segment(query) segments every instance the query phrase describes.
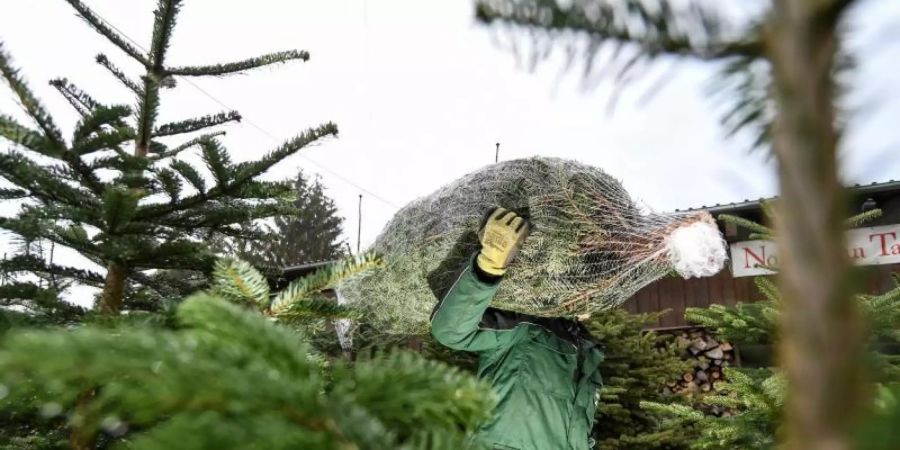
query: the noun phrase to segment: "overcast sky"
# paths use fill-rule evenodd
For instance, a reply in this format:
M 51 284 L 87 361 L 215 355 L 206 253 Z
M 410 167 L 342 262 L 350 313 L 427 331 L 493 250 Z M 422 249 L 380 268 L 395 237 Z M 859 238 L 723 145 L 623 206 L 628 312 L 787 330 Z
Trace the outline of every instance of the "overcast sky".
M 716 106 L 707 96 L 712 67 L 694 63 L 679 63 L 666 87 L 648 102 L 640 98 L 663 68 L 625 91 L 611 114 L 608 109 L 611 90 L 608 84 L 587 92 L 579 88 L 578 70 L 561 75 L 561 58 L 552 58 L 532 70 L 495 42 L 494 32 L 475 23 L 470 1 L 374 0 L 189 0 L 181 13 L 168 62 L 173 65 L 196 65 L 234 60 L 291 47 L 310 51 L 311 60 L 222 79 L 199 79 L 194 82 L 212 98 L 185 82 L 163 94 L 161 123 L 226 109 L 219 102 L 244 114 L 245 122 L 227 127 L 225 142 L 236 161 L 256 158 L 301 130 L 331 120 L 338 124 L 341 135 L 281 164 L 269 176 L 276 178 L 291 177 L 298 168 L 320 175 L 347 220 L 344 231 L 355 247 L 358 194 L 363 193 L 362 246 L 371 243 L 398 207 L 494 160 L 494 142 L 501 142 L 500 158 L 504 160 L 538 155 L 571 158 L 600 167 L 623 181 L 630 193 L 656 210 L 670 210 L 774 195 L 777 191 L 772 167 L 764 152 L 748 152 L 746 138 L 726 139 L 717 121 Z M 63 0 L 0 0 L 0 37 L 30 83 L 67 131 L 78 118 L 46 81 L 63 75 L 104 102 L 134 104 L 133 97 L 93 60 L 99 51 L 136 76 L 139 67 L 79 20 Z M 869 182 L 900 178 L 900 155 L 898 68 L 900 57 L 900 2 L 869 0 L 853 15 L 854 45 L 859 51 L 861 65 L 849 103 L 854 113 L 845 143 L 844 170 L 849 182 Z M 88 5 L 143 46 L 149 46 L 154 0 L 84 0 Z M 19 114 L 6 85 L 0 86 L 0 112 Z M 357 185 L 384 199 L 378 200 Z

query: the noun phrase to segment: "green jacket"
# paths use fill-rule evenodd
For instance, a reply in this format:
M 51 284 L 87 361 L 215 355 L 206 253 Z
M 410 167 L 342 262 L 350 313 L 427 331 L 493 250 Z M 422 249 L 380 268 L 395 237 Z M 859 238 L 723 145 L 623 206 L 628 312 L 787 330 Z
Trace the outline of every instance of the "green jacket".
M 436 307 L 431 319 L 432 333 L 436 340 L 453 349 L 479 353 L 478 376 L 490 382 L 499 399 L 493 419 L 480 428 L 478 435 L 494 449 L 535 450 L 589 450 L 592 444 L 590 435 L 602 382 L 598 368 L 604 356 L 582 325 L 569 320 L 541 318 L 487 308 L 499 286 L 499 280 L 493 280 L 473 267 L 471 262 Z

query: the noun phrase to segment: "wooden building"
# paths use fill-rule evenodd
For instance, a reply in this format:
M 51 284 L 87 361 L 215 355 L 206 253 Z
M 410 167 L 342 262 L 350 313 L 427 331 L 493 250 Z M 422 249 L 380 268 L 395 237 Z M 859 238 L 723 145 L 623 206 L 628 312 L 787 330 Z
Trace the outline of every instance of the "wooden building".
M 772 243 L 750 240 L 746 230 L 718 221 L 720 229 L 729 244 L 729 263 L 723 271 L 713 277 L 685 280 L 680 278 L 668 277 L 646 286 L 623 305 L 631 312 L 654 312 L 669 309 L 670 313 L 663 316 L 653 328 L 660 329 L 680 328 L 688 325 L 683 316 L 686 307 L 706 307 L 713 304 L 733 305 L 738 302 L 750 302 L 762 299 L 753 281 L 754 276 L 766 271 L 753 267 L 760 262 L 777 263 L 777 254 Z M 877 208 L 883 210 L 883 216 L 860 227 L 850 231 L 848 253 L 857 261 L 864 275 L 866 288 L 869 293 L 882 293 L 893 287 L 890 273 L 900 271 L 900 181 L 854 186 L 850 191 L 853 214 Z M 760 205 L 760 200 L 697 208 L 691 210 L 706 210 L 715 217 L 725 213 L 758 222 L 764 221 Z

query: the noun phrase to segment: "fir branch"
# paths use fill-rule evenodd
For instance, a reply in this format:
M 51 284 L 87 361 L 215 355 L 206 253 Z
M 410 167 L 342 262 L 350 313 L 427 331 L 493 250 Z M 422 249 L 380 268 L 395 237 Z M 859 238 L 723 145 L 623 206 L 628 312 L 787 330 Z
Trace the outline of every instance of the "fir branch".
M 191 231 L 203 228 L 216 228 L 244 222 L 295 213 L 295 209 L 291 205 L 280 202 L 272 203 L 229 202 L 223 203 L 216 201 L 210 201 L 180 213 L 158 218 L 156 223 L 169 227 L 186 231 Z
M 148 245 L 138 246 L 136 251 L 129 255 L 128 263 L 137 270 L 163 269 L 198 271 L 204 273 L 208 273 L 212 271 L 215 261 L 215 257 L 207 251 L 207 245 L 203 242 L 181 238 L 171 238 L 160 243 L 149 240 L 143 241 Z M 148 234 L 145 232 L 136 234 Z
M 99 273 L 89 270 L 49 263 L 44 259 L 38 256 L 32 255 L 16 255 L 6 259 L 0 260 L 0 272 L 11 273 L 22 273 L 26 272 L 53 275 L 59 278 L 66 278 L 75 280 L 93 286 L 99 286 L 103 284 L 105 277 Z
M 302 324 L 312 327 L 316 327 L 315 323 L 319 323 L 325 320 L 330 320 L 354 318 L 358 318 L 358 311 L 346 306 L 338 304 L 335 298 L 322 295 L 311 295 L 301 301 L 294 302 L 289 306 L 279 311 L 276 316 L 279 320 L 290 323 L 297 324 Z
M 445 437 L 454 435 L 440 432 L 456 432 L 460 430 L 473 430 L 482 422 L 491 418 L 489 411 L 496 405 L 496 396 L 485 392 L 482 383 L 457 369 L 448 370 L 444 364 L 423 358 L 409 352 L 394 351 L 379 355 L 375 358 L 357 362 L 351 371 L 339 372 L 334 388 L 335 392 L 348 396 L 392 429 L 399 430 L 401 439 L 415 439 L 423 443 L 440 442 L 434 435 Z M 461 441 L 447 442 L 446 448 L 468 448 L 467 444 Z M 429 445 L 422 448 L 434 448 Z M 395 413 L 404 410 L 403 414 Z
M 80 156 L 88 155 L 99 151 L 110 150 L 122 152 L 121 146 L 134 138 L 134 131 L 129 128 L 118 128 L 108 132 L 102 132 L 96 133 L 91 137 L 83 140 L 73 147 L 72 151 Z
M 140 220 L 148 220 L 167 216 L 196 207 L 201 204 L 229 195 L 238 190 L 241 185 L 266 171 L 279 162 L 310 144 L 326 136 L 333 136 L 337 134 L 337 126 L 331 122 L 317 128 L 308 130 L 274 150 L 258 161 L 236 165 L 236 174 L 232 177 L 232 181 L 225 185 L 218 185 L 206 192 L 201 192 L 192 196 L 183 198 L 178 203 L 163 205 L 156 205 L 145 208 L 137 215 Z
M 7 54 L 1 41 L 0 43 L 0 73 L 7 82 L 23 108 L 35 122 L 42 131 L 46 140 L 61 152 L 66 147 L 60 131 L 50 116 L 39 101 L 33 94 L 25 82 L 19 75 L 19 71 L 12 66 L 11 58 Z
M 351 257 L 322 268 L 311 274 L 293 282 L 286 288 L 277 294 L 271 304 L 271 311 L 274 316 L 296 319 L 305 315 L 314 314 L 316 310 L 316 302 L 310 300 L 316 298 L 324 291 L 332 288 L 341 282 L 353 276 L 383 266 L 382 260 L 375 254 L 365 254 L 361 256 Z M 333 314 L 341 314 L 347 312 L 340 308 L 335 308 L 330 310 Z
M 28 191 L 32 196 L 45 203 L 58 202 L 68 205 L 84 206 L 92 204 L 90 197 L 84 191 L 70 185 L 53 174 L 44 167 L 37 164 L 19 152 L 11 151 L 0 154 L 0 176 L 2 176 L 20 188 Z
M 240 114 L 236 111 L 229 111 L 197 118 L 189 119 L 183 121 L 170 123 L 162 125 L 153 132 L 153 137 L 167 136 L 188 133 L 223 124 L 229 122 L 239 122 L 242 118 Z
M 126 223 L 132 219 L 138 207 L 138 203 L 145 194 L 139 190 L 133 189 L 126 189 L 118 187 L 111 187 L 104 193 L 103 202 L 103 211 L 105 227 L 104 232 L 114 232 L 122 225 Z
M 106 55 L 102 54 L 98 54 L 96 57 L 96 62 L 105 68 L 125 86 L 137 95 L 142 95 L 142 89 L 138 83 L 129 78 L 117 67 L 109 61 Z
M 83 116 L 89 115 L 92 110 L 100 105 L 97 101 L 65 78 L 58 78 L 50 81 L 49 84 L 55 88 L 70 104 L 77 111 Z
M 175 171 L 196 189 L 200 193 L 197 195 L 203 195 L 206 191 L 205 181 L 201 174 L 189 164 L 183 161 L 175 160 L 170 163 L 170 168 Z
M 136 130 L 135 155 L 141 157 L 145 157 L 149 150 L 149 144 L 153 136 L 153 126 L 157 117 L 159 106 L 159 82 L 154 78 L 150 76 L 143 76 L 144 86 L 142 90 L 142 94 L 139 98 L 137 124 Z
M 261 311 L 267 310 L 270 302 L 269 293 L 269 286 L 265 277 L 256 269 L 248 263 L 239 259 L 222 258 L 216 261 L 213 276 L 213 290 L 218 294 L 230 299 L 253 304 Z
M 216 140 L 208 139 L 200 143 L 203 159 L 218 185 L 225 185 L 230 182 L 234 170 L 227 152 Z
M 58 149 L 53 146 L 47 146 L 48 143 L 41 134 L 22 125 L 17 122 L 10 116 L 0 114 L 0 136 L 15 145 L 18 145 L 40 154 L 53 157 L 58 154 Z
M 773 230 L 757 223 L 740 217 L 728 214 L 719 214 L 716 218 L 726 223 L 731 223 L 746 229 L 757 233 L 761 236 L 767 236 L 771 238 L 773 235 Z
M 148 149 L 148 158 L 152 158 L 158 155 L 169 151 L 168 146 L 158 141 L 150 141 Z
M 205 141 L 216 137 L 225 135 L 226 131 L 219 131 L 211 133 L 204 134 L 188 141 L 174 148 L 151 156 L 152 161 L 159 161 L 163 159 L 173 157 L 184 151 Z
M 264 181 L 250 180 L 241 185 L 232 195 L 234 198 L 243 199 L 258 199 L 262 200 L 274 198 L 287 201 L 293 198 L 296 193 L 293 186 L 290 183 L 282 181 Z
M 77 146 L 94 133 L 101 133 L 104 127 L 118 128 L 123 127 L 125 118 L 132 114 L 130 107 L 118 105 L 109 107 L 103 106 L 97 106 L 90 112 L 82 118 L 76 126 L 73 136 L 73 147 Z
M 692 2 L 691 7 L 675 7 L 667 0 L 627 0 L 620 2 L 605 0 L 587 0 L 572 2 L 564 7 L 554 0 L 480 0 L 476 2 L 477 19 L 488 24 L 495 21 L 504 21 L 523 26 L 558 31 L 574 31 L 587 33 L 597 40 L 630 43 L 639 46 L 643 54 L 650 58 L 660 54 L 669 54 L 707 59 L 718 59 L 736 56 L 752 57 L 757 58 L 762 56 L 762 44 L 757 38 L 733 38 L 717 24 L 725 22 L 715 12 Z
M 151 40 L 151 47 L 149 56 L 152 62 L 152 66 L 151 70 L 154 74 L 161 75 L 164 73 L 164 67 L 165 59 L 170 43 L 172 33 L 176 22 L 176 18 L 181 6 L 181 0 L 159 0 L 157 8 L 154 12 L 154 23 L 153 34 Z
M 20 189 L 16 189 L 0 188 L 0 200 L 7 200 L 24 199 L 30 196 L 28 191 Z
M 78 0 L 66 0 L 76 11 L 82 19 L 86 21 L 89 25 L 115 45 L 144 66 L 149 68 L 151 64 L 146 55 L 142 54 L 137 48 L 127 42 L 125 38 L 114 31 L 98 16 L 88 7 Z
M 55 287 L 46 288 L 31 282 L 12 282 L 12 283 L 0 285 L 0 319 L 2 319 L 2 314 L 9 310 L 3 307 L 17 306 L 23 314 L 27 315 L 31 324 L 48 325 L 70 325 L 75 324 L 82 320 L 87 312 L 85 308 L 69 303 L 60 298 L 61 291 Z M 0 334 L 2 334 L 2 327 L 0 327 Z
M 166 73 L 170 75 L 191 76 L 224 76 L 270 65 L 287 62 L 293 60 L 298 60 L 307 61 L 310 56 L 307 51 L 289 50 L 264 55 L 237 62 L 204 66 L 192 66 L 178 67 L 167 69 Z
M 327 366 L 298 333 L 214 296 L 198 295 L 183 301 L 176 311 L 177 327 L 173 330 L 142 327 L 122 327 L 111 330 L 89 325 L 72 330 L 26 330 L 9 333 L 0 352 L 0 383 L 23 387 L 9 391 L 9 400 L 29 405 L 52 402 L 60 406 L 61 412 L 71 413 L 87 386 L 104 386 L 100 395 L 88 398 L 86 407 L 93 414 L 79 416 L 79 430 L 117 429 L 140 430 L 126 438 L 135 450 L 170 448 L 197 450 L 212 448 L 234 449 L 258 447 L 276 450 L 299 448 L 357 448 L 361 450 L 406 449 L 454 450 L 462 447 L 480 423 L 489 418 L 495 399 L 488 386 L 470 375 L 410 353 L 389 353 L 351 365 Z
M 171 202 L 175 202 L 179 199 L 182 187 L 181 181 L 175 173 L 175 172 L 169 169 L 164 168 L 157 171 L 157 179 L 165 192 L 169 197 Z
M 854 216 L 847 220 L 846 225 L 849 228 L 854 228 L 859 227 L 882 216 L 884 212 L 880 209 L 873 209 Z
M 258 161 L 242 164 L 238 166 L 238 173 L 235 177 L 235 184 L 254 178 L 289 156 L 327 136 L 337 136 L 338 132 L 338 127 L 333 123 L 329 122 L 314 129 L 309 129 L 303 133 L 288 141 L 269 153 Z

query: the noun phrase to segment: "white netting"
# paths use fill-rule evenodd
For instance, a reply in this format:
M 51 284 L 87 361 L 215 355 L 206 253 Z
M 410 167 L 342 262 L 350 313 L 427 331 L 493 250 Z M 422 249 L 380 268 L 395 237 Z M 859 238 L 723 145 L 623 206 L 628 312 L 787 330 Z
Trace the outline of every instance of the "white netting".
M 711 275 L 719 271 L 725 262 L 725 245 L 711 217 L 705 212 L 660 215 L 642 212 L 618 181 L 598 168 L 567 160 L 551 158 L 534 158 L 498 163 L 465 176 L 426 197 L 416 200 L 399 211 L 378 237 L 373 249 L 384 257 L 385 267 L 347 281 L 339 288 L 343 297 L 364 309 L 367 319 L 388 332 L 408 333 L 425 332 L 432 308 L 455 280 L 461 268 L 479 248 L 477 233 L 487 214 L 499 205 L 530 218 L 531 233 L 508 271 L 492 306 L 540 316 L 573 316 L 619 305 L 642 287 L 674 270 L 686 277 Z

